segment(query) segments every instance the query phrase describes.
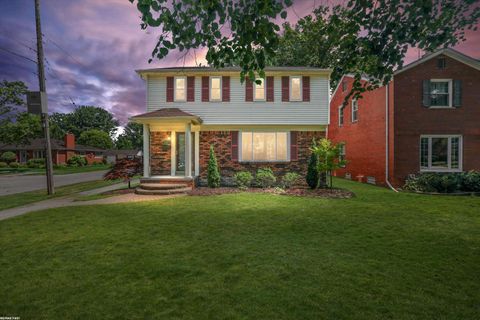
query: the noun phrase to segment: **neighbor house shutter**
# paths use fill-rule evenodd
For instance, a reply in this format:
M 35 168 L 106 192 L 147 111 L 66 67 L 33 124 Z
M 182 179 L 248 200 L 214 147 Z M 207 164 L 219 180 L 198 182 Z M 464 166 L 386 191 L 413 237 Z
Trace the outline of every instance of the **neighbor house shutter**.
M 453 106 L 456 107 L 461 107 L 462 103 L 462 81 L 460 80 L 454 80 L 453 83 Z
M 194 76 L 191 76 L 187 77 L 187 100 L 188 102 L 192 102 L 195 101 L 195 78 Z
M 208 76 L 204 76 L 203 78 L 202 76 L 202 91 L 201 89 L 202 95 L 202 102 L 208 102 L 209 100 L 209 78 Z
M 290 159 L 291 161 L 295 161 L 298 160 L 298 132 L 296 131 L 291 131 L 290 134 Z
M 169 102 L 173 102 L 174 100 L 174 77 L 167 77 L 166 97 L 166 101 Z
M 238 137 L 239 133 L 238 131 L 231 131 L 231 139 L 232 143 L 231 148 L 232 157 L 232 161 L 238 161 L 239 157 L 238 158 L 239 150 L 238 141 L 239 141 Z
M 227 102 L 231 101 L 230 100 L 230 77 L 228 76 L 223 76 L 222 79 L 222 101 Z
M 303 101 L 305 102 L 309 102 L 310 100 L 310 77 L 308 76 L 303 76 L 302 82 L 303 84 Z
M 430 80 L 423 80 L 423 106 L 426 107 L 430 107 L 431 103 L 430 84 Z
M 252 101 L 253 101 L 253 81 L 252 81 L 248 78 L 246 78 L 245 85 L 245 101 L 249 102 Z
M 268 102 L 273 102 L 274 100 L 274 78 L 273 76 L 270 76 L 266 77 L 266 91 L 267 89 L 266 100 Z
M 282 76 L 282 101 L 284 102 L 288 102 L 289 100 L 289 77 L 287 76 Z

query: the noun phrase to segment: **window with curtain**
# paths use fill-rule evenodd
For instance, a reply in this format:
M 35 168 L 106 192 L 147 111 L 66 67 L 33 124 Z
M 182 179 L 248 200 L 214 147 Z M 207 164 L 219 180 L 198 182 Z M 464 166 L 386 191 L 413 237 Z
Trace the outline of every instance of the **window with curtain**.
M 255 79 L 261 81 L 260 85 L 255 82 L 254 83 L 254 100 L 258 101 L 262 101 L 265 100 L 265 83 L 264 79 Z
M 451 91 L 451 81 L 447 80 L 431 80 L 430 85 L 430 92 L 431 106 L 444 107 L 450 107 L 451 105 L 450 101 Z
M 461 165 L 460 161 L 461 157 L 462 141 L 461 136 L 422 136 L 420 142 L 420 164 L 421 170 L 428 171 L 457 171 L 461 170 Z
M 294 76 L 290 77 L 290 100 L 293 101 L 301 101 L 302 99 L 301 77 L 297 76 Z
M 210 100 L 213 101 L 220 101 L 221 99 L 221 86 L 222 88 L 221 81 L 221 77 L 211 77 L 210 80 Z
M 241 161 L 252 161 L 256 162 L 277 161 L 288 161 L 288 137 L 287 132 L 242 132 L 241 137 Z
M 184 77 L 176 77 L 175 80 L 175 101 L 185 101 L 186 99 L 186 78 Z

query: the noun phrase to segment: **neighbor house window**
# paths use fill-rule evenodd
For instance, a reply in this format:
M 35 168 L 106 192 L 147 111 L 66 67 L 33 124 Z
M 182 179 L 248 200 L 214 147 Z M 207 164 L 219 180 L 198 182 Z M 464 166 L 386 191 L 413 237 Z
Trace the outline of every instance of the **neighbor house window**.
M 33 158 L 38 159 L 46 158 L 45 157 L 45 151 L 43 150 L 38 150 L 33 152 Z
M 265 100 L 265 83 L 264 79 L 256 79 L 256 80 L 254 83 L 254 100 L 258 101 L 262 101 Z M 260 82 L 260 84 L 256 83 L 256 81 L 261 81 Z
M 421 136 L 420 143 L 420 167 L 422 171 L 461 171 L 462 140 L 461 136 L 434 135 L 430 136 Z
M 341 144 L 339 147 L 340 150 L 339 155 L 339 160 L 342 161 L 346 160 L 346 149 L 345 144 Z M 343 168 L 346 166 L 344 165 L 340 166 Z
M 342 126 L 344 123 L 344 107 L 343 105 L 339 107 L 339 111 L 338 115 L 339 121 L 339 126 Z
M 452 80 L 430 80 L 430 100 L 431 98 L 430 106 L 437 107 L 452 107 Z
M 221 99 L 221 88 L 222 86 L 221 81 L 221 77 L 210 77 L 210 100 L 213 101 L 220 101 Z
M 290 77 L 290 101 L 301 101 L 302 99 L 302 84 L 301 77 L 299 76 L 294 76 Z
M 288 161 L 288 132 L 242 132 L 241 137 L 241 161 L 252 161 L 256 162 L 275 161 Z
M 186 78 L 184 77 L 175 77 L 175 84 L 174 89 L 175 89 L 174 93 L 175 101 L 186 101 Z
M 351 118 L 352 116 L 352 122 L 357 122 L 358 120 L 358 100 L 354 99 L 356 100 L 352 100 L 352 113 Z

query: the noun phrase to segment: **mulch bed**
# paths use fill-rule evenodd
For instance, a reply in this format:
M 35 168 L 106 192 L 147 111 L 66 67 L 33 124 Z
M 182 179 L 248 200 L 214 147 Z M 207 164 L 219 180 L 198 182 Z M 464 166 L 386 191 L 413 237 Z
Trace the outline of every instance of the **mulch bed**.
M 355 195 L 350 191 L 342 189 L 320 189 L 312 190 L 308 188 L 304 188 L 298 187 L 284 190 L 276 188 L 270 188 L 266 189 L 258 188 L 249 188 L 245 190 L 240 190 L 236 188 L 229 187 L 213 188 L 201 187 L 197 187 L 188 193 L 189 195 L 196 196 L 206 196 L 228 194 L 243 192 L 258 193 L 264 193 L 305 197 L 339 198 L 351 198 Z

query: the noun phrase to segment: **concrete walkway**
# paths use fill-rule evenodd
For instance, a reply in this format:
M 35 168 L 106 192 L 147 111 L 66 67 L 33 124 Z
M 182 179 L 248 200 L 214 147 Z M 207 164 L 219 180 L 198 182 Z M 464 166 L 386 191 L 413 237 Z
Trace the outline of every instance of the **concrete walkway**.
M 58 198 L 41 201 L 22 206 L 12 208 L 0 211 L 0 220 L 4 220 L 13 217 L 36 211 L 55 208 L 74 206 L 81 206 L 96 205 L 138 202 L 145 201 L 150 201 L 183 196 L 185 195 L 161 195 L 157 196 L 147 195 L 139 195 L 132 193 L 119 195 L 101 199 L 86 201 L 74 201 L 74 198 L 70 196 L 68 197 Z M 126 185 L 122 183 L 106 187 L 90 190 L 88 194 L 83 191 L 83 195 L 91 195 L 105 193 L 103 192 L 119 189 Z

